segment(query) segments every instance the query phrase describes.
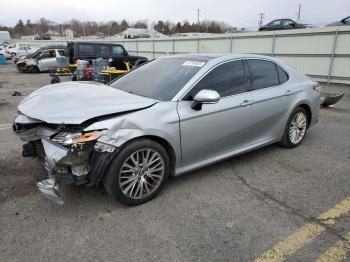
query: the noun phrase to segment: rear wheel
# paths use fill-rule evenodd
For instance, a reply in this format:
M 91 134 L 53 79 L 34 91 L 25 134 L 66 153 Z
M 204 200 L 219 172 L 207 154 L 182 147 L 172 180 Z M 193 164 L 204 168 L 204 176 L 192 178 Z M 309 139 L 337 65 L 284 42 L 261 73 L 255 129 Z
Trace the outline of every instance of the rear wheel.
M 131 142 L 121 149 L 111 164 L 105 175 L 103 182 L 107 192 L 122 203 L 128 205 L 136 205 L 144 203 L 152 199 L 158 194 L 165 183 L 170 172 L 170 162 L 169 157 L 165 149 L 158 143 L 152 140 L 146 139 L 140 139 Z
M 280 143 L 284 146 L 288 148 L 292 148 L 296 147 L 301 144 L 301 143 L 305 137 L 307 131 L 309 119 L 305 109 L 301 107 L 299 107 L 294 110 L 290 116 L 286 125 L 283 137 Z

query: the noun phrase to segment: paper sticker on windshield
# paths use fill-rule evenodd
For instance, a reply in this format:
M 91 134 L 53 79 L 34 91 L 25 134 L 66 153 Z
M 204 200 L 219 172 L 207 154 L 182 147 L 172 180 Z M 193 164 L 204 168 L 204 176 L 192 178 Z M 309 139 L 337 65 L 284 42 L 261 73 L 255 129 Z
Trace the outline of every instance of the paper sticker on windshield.
M 181 65 L 187 66 L 202 67 L 205 63 L 206 62 L 198 61 L 186 61 Z

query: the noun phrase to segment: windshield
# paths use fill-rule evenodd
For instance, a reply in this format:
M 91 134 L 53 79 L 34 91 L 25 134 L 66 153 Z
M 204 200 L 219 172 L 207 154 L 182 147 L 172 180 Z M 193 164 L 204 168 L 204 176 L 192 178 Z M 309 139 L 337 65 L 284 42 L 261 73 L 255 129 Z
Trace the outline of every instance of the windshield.
M 200 69 L 207 61 L 194 60 L 182 58 L 160 58 L 143 65 L 118 79 L 109 85 L 120 90 L 127 92 L 146 97 L 164 101 L 170 101 L 181 89 Z
M 36 59 L 38 57 L 42 50 L 40 48 L 34 52 L 33 53 L 28 55 L 28 58 L 32 58 Z

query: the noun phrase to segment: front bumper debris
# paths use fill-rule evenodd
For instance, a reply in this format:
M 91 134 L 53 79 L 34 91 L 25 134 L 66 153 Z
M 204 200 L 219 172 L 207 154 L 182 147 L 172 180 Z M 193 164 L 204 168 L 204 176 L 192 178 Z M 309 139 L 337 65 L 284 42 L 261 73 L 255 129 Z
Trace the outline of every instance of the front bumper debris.
M 48 178 L 36 184 L 41 194 L 48 199 L 60 205 L 65 204 L 59 192 L 59 185 L 64 184 L 72 184 L 90 186 L 96 185 L 100 182 L 112 159 L 118 151 L 116 147 L 108 144 L 96 141 L 102 135 L 102 131 L 94 131 L 86 133 L 79 132 L 79 137 L 74 138 L 74 134 L 78 133 L 77 129 L 70 129 L 64 130 L 54 128 L 51 126 L 47 127 L 35 122 L 36 120 L 20 114 L 18 114 L 14 124 L 14 131 L 19 135 L 22 140 L 27 142 L 23 147 L 22 155 L 25 157 L 36 157 L 44 162 L 44 166 L 48 173 Z M 68 139 L 75 139 L 73 142 Z M 72 132 L 73 136 L 69 136 Z
M 48 178 L 37 183 L 37 186 L 41 194 L 46 198 L 54 202 L 59 205 L 63 205 L 64 203 L 59 193 L 58 186 L 54 178 Z

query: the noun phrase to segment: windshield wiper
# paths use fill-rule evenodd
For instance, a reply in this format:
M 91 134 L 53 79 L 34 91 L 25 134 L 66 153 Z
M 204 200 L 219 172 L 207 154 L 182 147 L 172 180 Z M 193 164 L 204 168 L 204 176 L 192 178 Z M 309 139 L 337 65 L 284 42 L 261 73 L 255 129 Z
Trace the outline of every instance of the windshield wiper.
M 125 91 L 125 92 L 135 95 L 148 98 L 149 97 L 147 97 L 143 95 L 137 94 L 132 91 Z

